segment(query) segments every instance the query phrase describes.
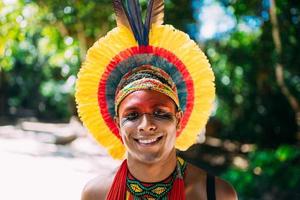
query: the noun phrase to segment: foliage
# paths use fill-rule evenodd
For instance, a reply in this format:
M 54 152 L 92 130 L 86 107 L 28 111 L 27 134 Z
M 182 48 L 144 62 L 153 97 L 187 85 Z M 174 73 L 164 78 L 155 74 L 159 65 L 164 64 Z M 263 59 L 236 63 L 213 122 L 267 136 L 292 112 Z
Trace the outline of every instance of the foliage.
M 257 143 L 261 146 L 266 147 L 275 147 L 283 143 L 290 144 L 296 142 L 297 125 L 296 120 L 296 112 L 292 108 L 287 98 L 283 94 L 278 85 L 275 73 L 275 67 L 276 63 L 281 61 L 284 66 L 284 79 L 289 89 L 299 103 L 300 95 L 299 63 L 300 59 L 296 57 L 299 50 L 299 39 L 300 31 L 299 20 L 295 22 L 294 17 L 299 17 L 299 2 L 291 1 L 277 1 L 278 16 L 280 25 L 283 53 L 277 56 L 272 35 L 272 25 L 270 21 L 268 12 L 269 6 L 268 1 L 265 0 L 261 1 L 257 0 L 252 2 L 244 1 L 221 1 L 223 7 L 231 13 L 236 25 L 229 33 L 220 36 L 206 42 L 206 51 L 216 74 L 216 83 L 218 99 L 217 103 L 218 107 L 215 117 L 223 123 L 223 127 L 218 134 L 222 137 L 244 142 Z
M 222 127 L 219 129 L 218 136 L 243 143 L 253 143 L 257 144 L 257 149 L 244 157 L 249 164 L 245 170 L 233 166 L 223 173 L 223 177 L 234 185 L 238 192 L 240 199 L 299 199 L 299 193 L 295 192 L 300 186 L 299 164 L 300 154 L 299 146 L 293 144 L 299 144 L 297 137 L 299 130 L 296 119 L 297 111 L 293 109 L 287 97 L 282 92 L 278 84 L 278 78 L 276 74 L 276 64 L 280 63 L 284 66 L 283 77 L 288 89 L 298 102 L 300 98 L 299 59 L 298 53 L 300 49 L 299 41 L 300 29 L 300 6 L 298 1 L 290 1 L 276 0 L 277 5 L 276 12 L 279 22 L 280 38 L 283 50 L 281 54 L 277 53 L 273 36 L 274 26 L 271 22 L 269 12 L 270 0 L 241 1 L 221 0 L 221 6 L 230 13 L 236 24 L 233 29 L 206 42 L 206 51 L 216 75 L 216 83 L 218 99 L 217 101 L 218 107 L 214 118 L 220 122 Z
M 62 119 L 67 120 L 71 115 L 76 114 L 73 95 L 74 91 L 74 85 L 77 72 L 87 50 L 97 39 L 115 26 L 114 17 L 112 10 L 111 0 L 85 1 L 73 1 L 41 0 L 32 1 L 16 0 L 14 1 L 5 1 L 0 3 L 0 25 L 1 29 L 0 38 L 0 89 L 1 93 L 0 104 L 1 110 L 0 115 L 23 117 L 34 116 L 43 119 L 57 120 Z M 170 22 L 176 26 L 183 27 L 185 23 L 192 20 L 191 14 L 186 14 L 183 18 L 175 14 Z M 167 1 L 166 5 L 168 13 L 180 11 L 173 1 Z M 189 7 L 185 1 L 178 1 L 177 3 L 183 6 L 180 12 L 188 13 Z M 146 1 L 142 1 L 143 8 L 146 4 Z M 167 14 L 167 23 L 171 17 Z
M 58 117 L 59 118 L 66 118 L 70 116 L 72 109 L 67 106 L 73 93 L 73 86 L 75 81 L 75 77 L 80 61 L 78 54 L 79 50 L 78 46 L 78 42 L 69 36 L 63 37 L 56 28 L 51 24 L 46 24 L 42 22 L 52 16 L 40 8 L 35 3 L 26 4 L 22 2 L 8 5 L 1 4 L 1 44 L 5 44 L 0 56 L 1 70 L 1 94 L 4 94 L 8 104 L 4 106 L 12 114 L 44 116 L 44 118 Z M 30 113 L 24 113 L 27 109 Z
M 300 187 L 300 170 L 299 166 L 300 162 L 300 150 L 299 148 L 287 145 L 283 145 L 274 150 L 258 150 L 249 154 L 249 166 L 245 169 L 241 169 L 234 167 L 231 168 L 222 175 L 227 180 L 232 183 L 239 193 L 239 199 L 272 199 L 299 199 L 300 192 L 296 189 Z
M 300 98 L 299 58 L 300 12 L 300 1 L 276 0 L 276 13 L 278 18 L 281 43 L 283 51 L 280 55 L 276 52 L 272 32 L 273 25 L 270 20 L 269 9 L 269 0 L 238 1 L 232 0 L 208 0 L 212 2 L 217 2 L 233 19 L 235 26 L 227 32 L 218 34 L 212 39 L 202 41 L 216 76 L 217 102 L 217 109 L 213 117 L 220 129 L 214 126 L 215 134 L 222 139 L 230 139 L 239 143 L 254 143 L 258 146 L 255 151 L 246 156 L 249 165 L 246 169 L 232 168 L 224 172 L 224 178 L 233 183 L 242 199 L 292 199 L 296 197 L 293 191 L 299 186 L 299 151 L 297 133 L 296 113 L 280 89 L 275 71 L 276 64 L 281 63 L 284 67 L 284 80 L 288 89 L 298 102 Z M 111 0 L 80 1 L 68 0 L 64 1 L 52 0 L 6 0 L 0 2 L 0 117 L 5 116 L 21 117 L 34 116 L 41 119 L 60 120 L 68 120 L 70 116 L 76 114 L 73 94 L 75 81 L 77 72 L 87 50 L 97 39 L 115 26 L 114 17 L 112 11 Z M 192 38 L 198 38 L 197 31 L 201 23 L 194 20 L 204 7 L 202 1 L 166 0 L 165 22 L 189 33 Z M 141 0 L 143 9 L 146 5 L 147 0 Z

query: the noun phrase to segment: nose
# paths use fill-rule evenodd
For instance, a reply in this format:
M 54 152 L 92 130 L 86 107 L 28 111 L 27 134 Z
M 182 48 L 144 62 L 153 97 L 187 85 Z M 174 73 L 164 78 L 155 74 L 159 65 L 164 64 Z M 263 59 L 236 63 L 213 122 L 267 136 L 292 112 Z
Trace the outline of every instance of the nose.
M 144 113 L 142 117 L 141 115 L 140 122 L 138 125 L 138 131 L 141 132 L 145 131 L 147 132 L 151 132 L 156 131 L 157 128 L 150 115 L 146 113 Z

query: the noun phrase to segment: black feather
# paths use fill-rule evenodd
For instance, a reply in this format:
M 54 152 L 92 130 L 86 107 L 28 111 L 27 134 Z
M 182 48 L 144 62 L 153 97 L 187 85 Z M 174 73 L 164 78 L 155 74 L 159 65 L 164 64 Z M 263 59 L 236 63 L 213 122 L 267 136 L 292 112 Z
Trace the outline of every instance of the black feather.
M 164 16 L 164 0 L 149 0 L 147 8 L 147 10 L 145 22 L 145 26 L 151 28 L 149 27 L 153 24 L 157 24 L 159 25 L 163 24 Z
M 128 23 L 128 18 L 125 11 L 124 12 L 124 7 L 122 1 L 123 0 L 113 0 L 113 7 L 116 15 L 116 19 L 117 25 L 118 26 L 122 25 L 128 28 L 129 29 L 131 29 L 129 22 Z
M 126 3 L 128 11 L 129 21 L 132 26 L 134 34 L 137 36 L 136 38 L 139 44 L 142 45 L 147 45 L 147 43 L 144 39 L 143 28 L 143 23 L 142 19 L 141 8 L 139 2 L 139 0 L 126 0 Z
M 145 20 L 144 33 L 148 37 L 150 29 L 152 24 L 157 24 L 159 25 L 163 23 L 164 15 L 164 0 L 149 0 L 147 8 L 146 16 Z
M 139 2 L 139 0 L 113 0 L 114 10 L 115 8 L 117 22 L 118 26 L 123 25 L 131 29 L 139 45 L 143 46 L 149 44 L 149 32 L 152 24 L 163 24 L 164 12 L 163 14 L 164 8 L 164 0 L 149 0 L 146 14 L 145 23 L 143 23 L 141 9 Z

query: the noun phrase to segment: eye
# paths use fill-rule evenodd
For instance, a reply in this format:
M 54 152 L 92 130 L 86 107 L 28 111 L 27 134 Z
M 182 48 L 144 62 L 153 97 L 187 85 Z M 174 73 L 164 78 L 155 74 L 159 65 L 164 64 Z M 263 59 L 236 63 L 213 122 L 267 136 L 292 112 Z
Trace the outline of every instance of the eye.
M 125 120 L 133 121 L 137 119 L 138 119 L 139 115 L 139 113 L 137 112 L 131 112 L 129 113 L 124 116 Z
M 173 114 L 169 112 L 159 109 L 159 110 L 154 111 L 153 115 L 155 118 L 162 119 L 173 119 Z

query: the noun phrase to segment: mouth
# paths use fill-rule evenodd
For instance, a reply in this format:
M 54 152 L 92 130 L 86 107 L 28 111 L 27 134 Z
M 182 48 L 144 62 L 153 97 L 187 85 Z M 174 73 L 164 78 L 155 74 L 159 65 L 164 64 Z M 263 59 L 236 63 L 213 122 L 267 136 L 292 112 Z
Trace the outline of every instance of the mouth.
M 134 139 L 137 143 L 144 146 L 148 146 L 156 144 L 163 138 L 163 136 L 159 136 L 159 137 L 149 139 L 147 138 L 148 139 L 144 138 L 146 139 L 142 138 L 138 139 Z

